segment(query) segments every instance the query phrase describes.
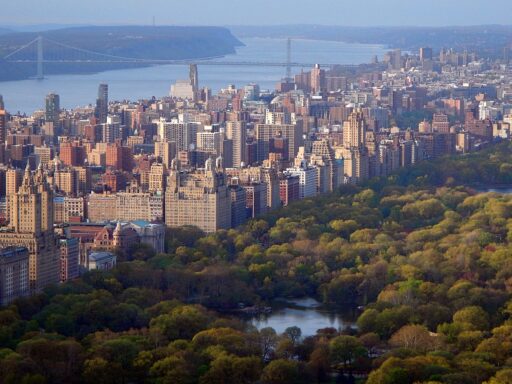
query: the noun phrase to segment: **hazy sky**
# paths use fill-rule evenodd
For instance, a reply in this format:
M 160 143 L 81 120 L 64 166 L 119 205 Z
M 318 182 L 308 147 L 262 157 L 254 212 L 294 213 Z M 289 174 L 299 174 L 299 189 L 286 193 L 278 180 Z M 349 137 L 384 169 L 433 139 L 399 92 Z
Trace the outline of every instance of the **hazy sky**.
M 248 25 L 305 23 L 313 24 L 365 26 L 370 25 L 431 25 L 435 26 L 450 25 L 511 24 L 512 0 L 349 0 L 173 0 L 17 0 L 15 1 L 2 1 L 0 16 L 0 25 L 61 23 L 62 24 L 150 24 L 154 15 L 157 24 L 216 25 Z

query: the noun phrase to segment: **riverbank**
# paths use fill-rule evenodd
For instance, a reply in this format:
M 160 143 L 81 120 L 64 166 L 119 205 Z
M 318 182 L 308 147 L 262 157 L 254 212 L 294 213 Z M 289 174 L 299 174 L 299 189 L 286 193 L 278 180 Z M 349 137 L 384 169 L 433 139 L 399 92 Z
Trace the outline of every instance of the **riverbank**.
M 108 26 L 104 27 L 93 26 L 58 29 L 47 31 L 22 33 L 16 32 L 0 35 L 0 58 L 20 50 L 7 60 L 0 61 L 0 81 L 19 80 L 28 79 L 36 74 L 34 50 L 35 42 L 22 49 L 30 42 L 42 36 L 43 55 L 46 60 L 57 60 L 57 63 L 44 62 L 44 73 L 48 75 L 77 74 L 90 74 L 104 71 L 144 67 L 144 64 L 122 62 L 125 58 L 159 60 L 202 60 L 236 53 L 236 48 L 244 45 L 228 29 L 220 27 L 134 26 Z

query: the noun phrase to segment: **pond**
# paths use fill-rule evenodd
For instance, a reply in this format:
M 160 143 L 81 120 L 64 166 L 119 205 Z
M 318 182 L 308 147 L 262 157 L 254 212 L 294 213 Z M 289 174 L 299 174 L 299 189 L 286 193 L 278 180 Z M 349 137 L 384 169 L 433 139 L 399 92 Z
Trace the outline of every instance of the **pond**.
M 355 316 L 353 311 L 342 311 L 326 307 L 316 300 L 312 298 L 305 298 L 301 299 L 279 300 L 272 306 L 272 312 L 267 314 L 260 314 L 255 316 L 250 319 L 250 323 L 258 329 L 269 327 L 275 329 L 278 334 L 283 333 L 289 327 L 296 326 L 300 328 L 303 336 L 308 336 L 315 335 L 318 329 L 330 327 L 337 329 L 343 329 L 349 326 L 355 327 Z

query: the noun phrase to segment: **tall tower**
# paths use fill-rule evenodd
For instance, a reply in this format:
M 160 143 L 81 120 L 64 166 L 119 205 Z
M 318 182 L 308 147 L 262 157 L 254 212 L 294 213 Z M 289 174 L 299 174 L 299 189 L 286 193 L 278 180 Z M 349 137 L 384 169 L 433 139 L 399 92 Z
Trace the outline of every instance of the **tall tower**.
M 108 114 L 108 84 L 100 84 L 98 88 L 98 94 L 96 102 L 95 116 L 99 121 L 100 124 L 106 123 L 107 118 Z
M 316 63 L 314 67 L 311 71 L 311 75 L 310 73 L 311 78 L 310 80 L 312 92 L 315 93 L 320 93 L 324 90 L 325 86 L 325 70 L 321 69 L 320 65 Z
M 246 123 L 242 121 L 228 121 L 226 128 L 226 135 L 227 139 L 232 140 L 233 145 L 233 167 L 237 168 L 241 167 L 243 163 L 247 164 L 246 145 L 246 138 L 247 132 Z
M 287 40 L 287 53 L 286 72 L 286 77 L 285 79 L 286 83 L 290 83 L 294 81 L 293 80 L 291 74 L 291 40 L 289 37 Z
M 198 90 L 199 83 L 198 80 L 198 71 L 197 64 L 190 64 L 189 69 L 189 76 L 190 84 L 192 85 L 194 94 L 194 99 L 196 99 Z
M 347 121 L 344 122 L 343 129 L 343 146 L 347 149 L 351 148 L 355 148 L 366 147 L 366 124 L 364 118 L 363 112 L 359 109 L 351 113 Z
M 48 285 L 58 283 L 60 278 L 60 253 L 56 237 L 53 230 L 54 219 L 53 204 L 53 191 L 47 182 L 46 177 L 41 167 L 33 174 L 27 164 L 20 187 L 15 194 L 9 195 L 9 217 L 12 230 L 0 233 L 0 246 L 26 246 L 29 250 L 29 279 L 32 292 L 38 292 Z
M 221 158 L 218 158 L 215 165 L 212 159 L 206 160 L 204 169 L 193 172 L 181 172 L 179 160 L 173 159 L 165 195 L 165 222 L 168 227 L 178 227 L 186 225 L 194 225 L 209 234 L 219 229 L 229 229 L 231 225 L 231 196 L 228 188 Z
M 47 122 L 53 122 L 56 126 L 59 122 L 60 108 L 60 99 L 59 94 L 51 93 L 46 96 L 45 101 L 45 118 Z
M 506 45 L 503 50 L 503 60 L 504 64 L 509 64 L 510 62 L 510 57 L 511 45 Z
M 43 38 L 42 36 L 38 36 L 37 41 L 37 70 L 36 79 L 40 80 L 44 79 L 43 63 L 44 59 L 43 46 Z
M 7 115 L 5 110 L 0 106 L 0 146 L 2 146 L 5 144 L 7 133 Z

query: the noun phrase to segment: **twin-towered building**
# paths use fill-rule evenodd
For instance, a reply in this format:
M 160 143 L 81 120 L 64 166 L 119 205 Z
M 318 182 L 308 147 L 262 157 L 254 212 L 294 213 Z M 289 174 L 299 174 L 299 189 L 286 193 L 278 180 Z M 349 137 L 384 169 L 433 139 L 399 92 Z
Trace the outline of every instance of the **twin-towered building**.
M 214 232 L 219 229 L 231 229 L 231 197 L 223 167 L 222 160 L 219 156 L 215 162 L 211 159 L 206 160 L 204 168 L 191 171 L 183 171 L 178 159 L 172 161 L 165 198 L 165 222 L 168 227 L 178 227 L 186 225 L 196 226 L 206 232 Z
M 15 246 L 27 248 L 29 255 L 29 287 L 31 292 L 38 292 L 48 285 L 60 282 L 60 249 L 58 239 L 54 231 L 53 190 L 47 182 L 42 166 L 33 174 L 27 166 L 23 176 L 23 180 L 16 193 L 8 195 L 7 206 L 9 214 L 9 223 L 5 226 L 0 228 L 0 248 Z

